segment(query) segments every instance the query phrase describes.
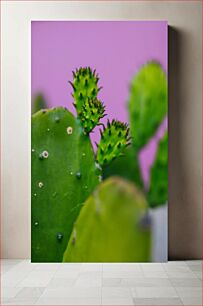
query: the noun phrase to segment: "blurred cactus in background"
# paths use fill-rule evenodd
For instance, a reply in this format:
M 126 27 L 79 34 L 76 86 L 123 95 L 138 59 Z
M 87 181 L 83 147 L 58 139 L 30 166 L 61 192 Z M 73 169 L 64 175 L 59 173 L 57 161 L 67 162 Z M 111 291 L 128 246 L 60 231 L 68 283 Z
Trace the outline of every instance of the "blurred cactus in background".
M 135 76 L 131 84 L 130 90 L 129 103 L 128 102 L 129 110 L 129 116 L 131 133 L 133 146 L 134 146 L 136 150 L 140 150 L 149 140 L 153 136 L 157 130 L 162 121 L 165 117 L 167 112 L 168 103 L 167 92 L 167 81 L 165 73 L 159 63 L 152 61 L 143 66 L 138 72 Z
M 38 94 L 33 100 L 32 103 L 32 114 L 33 114 L 42 109 L 46 109 L 47 107 L 46 101 L 45 100 L 42 94 Z
M 66 250 L 63 259 L 64 262 L 126 262 L 150 261 L 150 228 L 141 222 L 142 218 L 146 215 L 147 203 L 144 196 L 141 191 L 136 188 L 135 185 L 126 181 L 121 178 L 112 177 L 100 184 L 93 193 L 86 201 L 76 221 Z
M 153 165 L 150 172 L 150 183 L 149 190 L 147 196 L 148 201 L 151 208 L 153 208 L 161 205 L 167 202 L 168 198 L 168 144 L 168 133 L 166 132 L 160 141 L 158 147 L 154 164 Z
M 143 66 L 137 73 L 133 79 L 130 88 L 129 100 L 128 104 L 130 127 L 130 132 L 132 143 L 130 147 L 125 150 L 125 156 L 119 158 L 105 167 L 103 168 L 105 178 L 109 177 L 113 175 L 118 175 L 131 181 L 135 182 L 137 186 L 143 189 L 145 184 L 142 180 L 141 171 L 138 158 L 139 157 L 139 153 L 156 133 L 163 120 L 167 114 L 168 103 L 167 82 L 166 74 L 159 63 L 155 61 L 151 61 Z M 168 164 L 168 139 L 167 132 L 157 149 L 155 160 L 150 171 L 150 183 L 149 190 L 145 190 L 146 195 L 149 207 L 153 208 L 166 203 L 168 199 L 168 174 L 167 170 Z

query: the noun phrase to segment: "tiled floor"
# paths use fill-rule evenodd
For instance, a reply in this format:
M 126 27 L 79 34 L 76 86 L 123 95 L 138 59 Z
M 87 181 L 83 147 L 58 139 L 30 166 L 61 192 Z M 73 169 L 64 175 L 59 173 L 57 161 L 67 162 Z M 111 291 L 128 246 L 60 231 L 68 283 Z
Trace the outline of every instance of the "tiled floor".
M 29 260 L 1 260 L 1 294 L 2 298 L 1 305 L 128 305 L 202 305 L 202 261 L 183 261 L 163 263 L 133 264 L 31 264 Z

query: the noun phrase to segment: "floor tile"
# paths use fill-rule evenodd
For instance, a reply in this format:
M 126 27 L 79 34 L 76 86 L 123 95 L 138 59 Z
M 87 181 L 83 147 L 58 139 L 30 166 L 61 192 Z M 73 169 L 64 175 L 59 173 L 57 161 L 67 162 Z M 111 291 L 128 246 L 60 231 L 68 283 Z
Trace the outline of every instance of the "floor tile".
M 50 281 L 53 277 L 54 276 L 54 272 L 52 271 L 46 271 L 46 273 L 41 271 L 33 271 L 26 276 L 21 282 L 19 282 L 18 286 L 21 287 L 46 287 Z
M 182 297 L 181 299 L 183 303 L 183 305 L 191 305 L 189 306 L 203 305 L 203 302 L 201 297 L 192 297 L 190 298 L 186 297 Z
M 144 271 L 143 274 L 144 277 L 147 278 L 163 278 L 161 279 L 166 278 L 168 278 L 168 274 L 164 271 L 157 271 L 159 272 L 155 271 L 153 272 L 151 271 Z
M 169 280 L 171 283 L 173 287 L 200 287 L 202 282 L 201 281 L 200 279 L 196 278 L 170 278 Z
M 202 271 L 200 272 L 193 271 L 194 274 L 197 278 L 202 279 Z
M 174 265 L 175 266 L 176 265 L 181 266 L 179 265 L 186 266 L 187 265 L 186 261 L 177 260 L 175 261 L 169 261 L 165 263 L 162 263 L 163 267 L 165 265 Z
M 189 297 L 187 298 L 196 297 L 202 297 L 202 287 L 176 287 L 175 289 L 180 297 L 182 298 L 183 297 Z
M 122 287 L 121 283 L 123 282 L 123 279 L 119 278 L 103 278 L 102 281 L 102 287 Z
M 142 264 L 134 263 L 124 263 L 120 264 L 116 263 L 112 264 L 108 263 L 109 264 L 105 263 L 104 265 L 103 263 L 103 272 L 124 272 L 128 271 L 137 272 L 142 272 L 141 265 Z
M 121 284 L 121 286 L 124 282 L 126 286 L 131 287 L 170 287 L 172 286 L 170 280 L 166 278 L 167 279 L 153 278 L 129 278 L 127 279 L 122 279 Z
M 101 272 L 86 272 L 84 273 L 80 273 L 75 283 L 75 286 L 88 287 L 101 287 L 102 283 L 102 276 Z
M 167 272 L 168 277 L 171 278 L 183 278 L 181 279 L 186 278 L 197 278 L 197 277 L 192 271 L 190 272 L 186 272 L 175 271 L 171 272 Z
M 34 270 L 37 271 L 56 271 L 60 268 L 60 264 L 53 263 L 49 264 L 50 263 L 45 263 L 43 264 L 41 263 L 36 265 Z
M 131 297 L 123 298 L 117 297 L 113 298 L 109 298 L 105 297 L 107 298 L 102 298 L 102 305 L 106 305 L 111 306 L 113 305 L 118 306 L 129 306 L 134 305 L 133 299 Z
M 192 265 L 198 265 L 202 264 L 202 260 L 187 260 L 185 261 L 187 265 L 191 266 Z
M 1 260 L 2 268 L 1 275 L 3 290 L 3 305 L 102 305 L 136 305 L 201 305 L 202 286 L 202 261 L 176 261 L 165 263 L 131 263 L 123 264 L 119 263 L 113 264 L 90 263 L 86 264 L 74 263 L 60 264 L 56 263 L 31 263 L 30 260 Z
M 74 286 L 76 287 L 72 287 L 53 289 L 45 289 L 45 290 L 41 297 L 54 298 L 79 298 L 77 297 L 84 298 L 89 297 L 96 298 L 100 298 L 101 296 L 101 288 L 93 287 L 95 288 L 87 287 L 78 287 Z
M 103 271 L 103 278 L 136 278 L 143 277 L 143 272 L 141 271 L 133 271 L 129 270 L 131 271 L 114 271 L 116 272 L 110 271 Z
M 186 272 L 190 273 L 191 271 L 191 269 L 186 265 L 171 265 L 167 264 L 169 265 L 164 265 L 163 267 L 166 272 Z
M 164 269 L 161 263 L 146 263 L 144 264 L 140 264 L 143 271 L 146 272 L 164 272 Z
M 42 294 L 44 292 L 44 288 L 42 287 L 24 287 L 26 288 L 21 288 L 21 289 L 16 296 L 16 298 L 35 298 L 35 297 L 39 298 Z
M 64 278 L 53 277 L 50 281 L 47 286 L 47 288 L 63 288 L 70 287 L 74 286 L 77 279 L 75 278 L 68 278 L 62 277 Z
M 130 296 L 131 298 L 131 292 L 130 288 L 118 287 L 103 287 L 102 290 L 102 299 L 105 298 L 128 298 Z
M 177 293 L 173 287 L 161 287 L 157 288 L 153 287 L 136 287 L 135 290 L 137 297 L 146 298 L 151 298 L 168 297 L 172 298 L 175 297 L 179 297 Z M 136 297 L 135 295 L 134 297 Z
M 31 297 L 27 298 L 14 298 L 10 299 L 3 304 L 4 305 L 11 305 L 13 306 L 16 305 L 14 306 L 19 305 L 24 305 L 28 306 L 33 305 L 37 302 L 38 298 L 36 297 Z
M 134 298 L 134 305 L 148 305 L 152 306 L 161 305 L 168 305 L 172 306 L 179 305 L 183 305 L 181 299 L 177 298 Z
M 2 287 L 1 290 L 1 297 L 4 298 L 12 298 L 16 296 L 21 289 L 22 288 L 10 287 Z
M 193 265 L 189 266 L 189 269 L 192 271 L 198 272 L 202 272 L 202 265 L 200 264 L 196 265 Z
M 82 264 L 80 271 L 83 272 L 92 272 L 90 271 L 97 272 L 102 272 L 102 264 L 92 263 L 85 263 L 87 264 Z
M 61 305 L 72 305 L 70 306 L 78 305 L 83 306 L 81 305 L 87 306 L 92 305 L 97 306 L 101 305 L 101 298 L 97 298 L 83 297 L 84 298 L 79 297 L 71 298 L 73 297 L 60 298 L 62 297 L 56 298 L 48 298 L 42 297 L 37 301 L 35 305 L 52 305 L 56 306 Z

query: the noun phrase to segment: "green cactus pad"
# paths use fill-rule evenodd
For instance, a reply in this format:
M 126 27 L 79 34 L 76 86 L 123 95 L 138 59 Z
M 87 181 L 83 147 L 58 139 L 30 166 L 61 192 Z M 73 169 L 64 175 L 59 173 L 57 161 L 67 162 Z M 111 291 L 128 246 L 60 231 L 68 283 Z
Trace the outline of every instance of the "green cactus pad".
M 151 169 L 150 185 L 147 197 L 150 207 L 154 208 L 161 205 L 166 204 L 166 203 L 168 199 L 168 133 L 166 133 L 160 141 L 159 145 L 157 150 L 156 157 L 154 164 Z
M 125 179 L 129 180 L 133 182 L 137 185 L 137 187 L 143 188 L 143 182 L 141 176 L 138 159 L 137 155 L 135 151 L 132 147 L 133 146 L 130 146 L 123 150 L 123 156 L 117 158 L 105 166 L 103 168 L 103 179 L 105 179 L 112 176 L 119 176 Z
M 143 221 L 147 206 L 144 196 L 134 185 L 119 178 L 113 177 L 100 184 L 93 194 L 88 198 L 79 214 L 63 257 L 64 262 L 142 262 L 150 260 L 150 233 L 149 224 Z
M 88 136 L 84 134 L 77 120 L 69 111 L 61 107 L 53 109 L 40 111 L 32 116 L 32 201 L 31 205 L 32 215 L 32 262 L 60 262 L 67 244 L 74 222 L 82 206 L 84 201 L 94 189 L 99 180 L 99 171 L 95 165 L 93 150 Z
M 105 108 L 103 104 L 103 103 L 95 98 L 94 100 L 86 100 L 83 105 L 82 107 L 82 111 L 78 113 L 78 118 L 80 119 L 85 133 L 88 134 L 93 130 L 95 126 L 99 124 L 100 119 L 104 117 L 106 115 L 104 114 Z
M 99 163 L 101 167 L 108 164 L 109 163 L 117 157 L 122 156 L 124 150 L 129 143 L 129 130 L 127 124 L 125 124 L 121 122 L 116 120 L 112 120 L 112 122 L 107 121 L 107 126 L 102 130 L 104 131 L 100 131 L 101 136 L 100 143 L 96 145 L 98 146 L 96 157 L 97 162 Z
M 159 63 L 152 61 L 143 66 L 137 74 L 133 80 L 131 85 L 129 101 L 129 112 L 130 126 L 132 139 L 134 146 L 137 150 L 144 146 L 153 135 L 156 131 L 161 122 L 166 115 L 167 111 L 167 81 L 165 73 Z
M 32 114 L 36 113 L 37 112 L 42 109 L 46 109 L 47 107 L 46 101 L 45 100 L 42 94 L 38 94 L 34 99 L 32 105 Z

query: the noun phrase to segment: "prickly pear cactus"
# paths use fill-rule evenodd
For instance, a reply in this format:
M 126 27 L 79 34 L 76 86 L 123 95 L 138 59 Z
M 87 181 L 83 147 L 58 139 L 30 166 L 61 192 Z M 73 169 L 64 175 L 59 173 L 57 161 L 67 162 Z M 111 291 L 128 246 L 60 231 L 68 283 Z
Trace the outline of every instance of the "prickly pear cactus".
M 167 81 L 165 73 L 159 63 L 152 61 L 143 66 L 137 74 L 132 82 L 130 91 L 129 104 L 129 114 L 131 134 L 134 147 L 138 150 L 146 144 L 156 131 L 161 122 L 164 118 L 167 112 Z
M 104 131 L 100 131 L 101 137 L 100 142 L 97 146 L 97 150 L 96 159 L 100 166 L 102 167 L 109 163 L 117 157 L 122 156 L 123 154 L 124 149 L 128 146 L 130 140 L 129 135 L 129 130 L 127 125 L 121 122 L 116 120 L 112 120 L 112 122 L 108 121 L 106 127 L 102 130 Z
M 133 184 L 127 182 L 123 179 L 112 177 L 100 184 L 92 195 L 87 200 L 81 210 L 73 230 L 65 252 L 63 258 L 63 262 L 130 262 L 149 261 L 150 257 L 150 232 L 147 222 L 142 222 L 147 206 L 147 204 L 143 195 Z
M 97 99 L 98 92 L 100 91 L 101 87 L 98 87 L 99 78 L 94 69 L 94 71 L 89 67 L 82 68 L 75 70 L 77 71 L 73 72 L 73 82 L 69 82 L 73 89 L 73 93 L 74 101 L 73 105 L 75 106 L 77 113 L 83 127 L 85 133 L 88 134 L 93 130 L 95 126 L 99 124 L 100 119 L 106 115 L 104 113 L 105 109 L 103 103 Z
M 143 183 L 140 171 L 137 154 L 136 153 L 132 146 L 128 146 L 123 152 L 123 156 L 117 158 L 105 166 L 103 168 L 103 179 L 105 179 L 112 176 L 119 176 L 125 179 L 135 183 L 137 187 L 142 188 L 143 188 Z
M 53 109 L 40 111 L 32 116 L 32 203 L 31 207 L 32 211 L 32 262 L 58 262 L 62 261 L 63 254 L 65 249 L 76 218 L 82 206 L 84 201 L 93 190 L 98 183 L 99 179 L 99 171 L 95 166 L 93 150 L 88 136 L 84 134 L 77 120 L 69 111 L 61 107 Z
M 105 116 L 104 112 L 105 110 L 104 106 L 101 101 L 100 101 L 95 98 L 94 100 L 87 100 L 83 103 L 82 110 L 82 111 L 78 113 L 78 117 L 80 120 L 85 134 L 89 134 L 94 128 L 96 126 L 99 124 L 100 119 L 104 117 Z
M 32 114 L 33 114 L 42 109 L 46 109 L 47 107 L 46 101 L 45 100 L 42 94 L 38 94 L 34 99 L 32 105 Z
M 151 169 L 150 178 L 150 184 L 148 193 L 147 197 L 150 207 L 154 208 L 161 205 L 166 204 L 166 203 L 168 199 L 168 133 L 165 133 L 165 134 L 162 139 L 161 139 L 157 150 L 156 157 L 155 161 Z

